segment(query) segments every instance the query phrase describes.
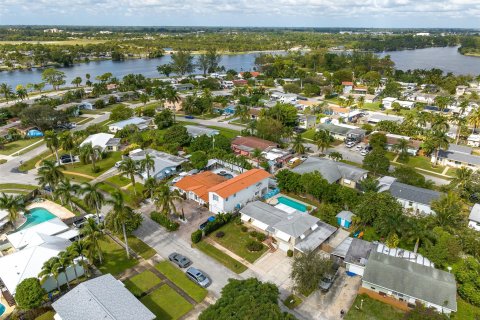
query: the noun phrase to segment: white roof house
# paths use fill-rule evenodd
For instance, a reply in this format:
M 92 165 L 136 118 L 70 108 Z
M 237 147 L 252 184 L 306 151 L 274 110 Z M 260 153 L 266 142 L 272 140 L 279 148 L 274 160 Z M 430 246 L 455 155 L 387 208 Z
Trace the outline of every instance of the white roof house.
M 202 135 L 206 135 L 209 137 L 220 134 L 219 133 L 219 131 L 215 129 L 208 128 L 208 127 L 192 125 L 185 125 L 185 129 L 186 128 L 189 135 L 194 138 L 198 137 Z
M 468 225 L 471 229 L 472 228 L 477 231 L 480 231 L 480 204 L 476 203 L 472 208 L 469 215 L 469 221 Z
M 467 144 L 470 146 L 475 147 L 479 147 L 480 145 L 480 134 L 471 134 L 467 139 Z
M 26 247 L 30 247 L 35 246 L 44 242 L 40 234 L 49 236 L 56 235 L 68 230 L 69 228 L 60 218 L 54 218 L 44 222 L 16 232 L 11 234 L 7 234 L 7 238 L 14 248 L 18 250 Z
M 119 139 L 115 139 L 113 134 L 103 133 L 98 133 L 89 136 L 80 144 L 80 148 L 81 147 L 85 145 L 91 143 L 93 147 L 99 147 L 104 151 L 108 147 L 113 145 L 117 146 L 120 142 Z
M 110 274 L 107 274 L 102 276 L 83 282 L 52 304 L 53 307 L 57 313 L 53 318 L 57 320 L 81 320 L 85 319 L 94 320 L 128 320 L 132 319 L 141 320 L 154 320 L 156 316 L 131 293 L 126 289 L 122 283 Z
M 44 263 L 49 259 L 57 255 L 68 247 L 72 243 L 68 240 L 59 238 L 59 237 L 45 235 L 45 234 L 38 234 L 37 245 L 33 245 L 26 248 L 0 258 L 0 277 L 11 294 L 15 293 L 17 285 L 26 278 L 37 277 L 41 270 Z
M 157 179 L 162 179 L 170 176 L 178 172 L 181 168 L 180 166 L 182 163 L 187 161 L 187 159 L 163 152 L 152 149 L 138 149 L 130 152 L 129 157 L 135 161 L 139 161 L 145 159 L 147 153 L 153 158 L 154 162 L 154 168 L 150 172 L 150 176 Z M 139 174 L 145 179 L 147 179 L 148 175 L 146 171 Z
M 148 126 L 152 123 L 153 119 L 148 117 L 132 117 L 132 118 L 114 123 L 110 124 L 109 125 L 109 131 L 113 133 L 117 133 L 116 132 L 121 130 L 127 126 L 132 125 L 136 126 L 139 130 L 143 130 L 148 128 Z

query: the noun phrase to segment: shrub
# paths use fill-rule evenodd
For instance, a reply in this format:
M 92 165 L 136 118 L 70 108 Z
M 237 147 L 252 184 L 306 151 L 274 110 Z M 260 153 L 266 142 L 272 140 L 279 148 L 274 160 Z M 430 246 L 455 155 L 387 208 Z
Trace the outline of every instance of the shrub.
M 205 235 L 209 235 L 211 233 L 215 231 L 227 223 L 231 221 L 233 217 L 231 213 L 228 213 L 224 214 L 219 214 L 216 216 L 214 221 L 211 221 L 207 223 L 204 229 L 204 231 Z
M 293 257 L 293 251 L 289 249 L 287 252 L 287 256 L 289 257 Z
M 258 241 L 262 242 L 266 240 L 267 236 L 264 233 L 258 232 L 256 237 Z
M 257 238 L 258 234 L 258 232 L 256 231 L 253 231 L 249 232 L 249 235 L 254 238 Z
M 241 229 L 242 232 L 247 232 L 248 231 L 248 227 L 244 226 L 242 226 Z
M 161 213 L 157 212 L 152 212 L 151 215 L 151 219 L 167 229 L 169 231 L 174 231 L 178 230 L 179 226 L 179 223 L 172 221 L 165 215 Z
M 243 221 L 239 218 L 241 217 L 237 217 L 234 219 L 234 223 L 237 225 L 242 225 L 243 223 Z
M 261 251 L 263 249 L 263 245 L 259 242 L 255 240 L 252 240 L 248 242 L 246 246 L 249 251 L 256 252 Z
M 191 240 L 193 243 L 197 243 L 201 241 L 202 237 L 203 234 L 201 230 L 198 230 L 194 231 L 191 235 Z
M 220 231 L 215 234 L 215 235 L 217 238 L 221 238 L 224 237 L 225 233 L 222 231 Z

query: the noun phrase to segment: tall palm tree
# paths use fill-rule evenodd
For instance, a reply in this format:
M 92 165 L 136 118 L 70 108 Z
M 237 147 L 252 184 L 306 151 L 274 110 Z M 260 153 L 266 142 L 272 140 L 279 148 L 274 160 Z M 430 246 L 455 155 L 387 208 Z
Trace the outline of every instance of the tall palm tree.
M 257 168 L 259 167 L 261 156 L 262 158 L 262 150 L 261 150 L 257 148 L 255 148 L 252 153 L 253 154 L 251 154 L 254 159 L 256 159 L 257 164 Z
M 71 255 L 74 258 L 80 257 L 80 264 L 84 270 L 84 271 L 88 278 L 89 272 L 89 267 L 88 260 L 84 258 L 88 253 L 88 247 L 87 243 L 83 240 L 77 240 L 72 243 L 67 249 L 67 250 Z
M 133 214 L 133 209 L 125 205 L 123 196 L 120 192 L 116 191 L 111 195 L 112 199 L 107 202 L 112 205 L 112 209 L 109 213 L 106 218 L 106 225 L 110 227 L 114 233 L 118 233 L 123 232 L 127 257 L 129 260 L 130 255 L 126 230 L 125 226 L 128 220 Z
M 86 160 L 90 160 L 92 164 L 92 171 L 96 172 L 96 162 L 99 158 L 101 154 L 102 150 L 99 146 L 93 146 L 92 143 L 87 143 L 80 147 L 80 154 L 82 158 Z
M 165 97 L 167 101 L 171 103 L 174 107 L 173 114 L 173 119 L 174 123 L 176 122 L 175 113 L 176 115 L 176 110 L 175 105 L 182 100 L 178 93 L 172 86 L 168 86 L 165 91 Z
M 101 208 L 105 201 L 103 193 L 101 191 L 100 186 L 102 182 L 93 183 L 89 183 L 85 182 L 86 183 L 82 183 L 81 188 L 79 191 L 84 197 L 83 199 L 88 208 L 95 211 L 97 216 L 97 220 L 99 221 L 99 216 Z
M 61 163 L 60 162 L 58 154 L 58 150 L 60 147 L 60 142 L 57 132 L 56 134 L 53 130 L 49 130 L 45 132 L 44 137 L 47 146 L 56 157 L 57 163 Z
M 23 195 L 18 195 L 16 196 L 12 195 L 8 195 L 2 192 L 0 199 L 0 208 L 8 211 L 8 220 L 12 225 L 14 229 L 16 228 L 15 223 L 18 218 L 21 211 L 25 211 L 25 199 Z
M 250 107 L 246 105 L 240 105 L 242 104 L 238 105 L 237 105 L 235 109 L 235 116 L 240 118 L 241 122 L 244 123 L 248 121 L 249 117 L 249 115 Z
M 154 159 L 151 155 L 147 153 L 145 156 L 145 158 L 139 161 L 139 168 L 142 172 L 146 171 L 147 173 L 147 179 L 151 178 L 150 177 L 150 171 L 153 171 L 155 167 L 155 163 Z
M 138 162 L 130 158 L 125 158 L 121 163 L 119 167 L 122 176 L 127 176 L 130 178 L 134 192 L 135 196 L 137 193 L 135 186 L 135 175 L 139 173 L 139 166 Z
M 78 191 L 80 187 L 76 184 L 72 184 L 69 179 L 64 179 L 58 184 L 54 194 L 56 197 L 60 198 L 62 205 L 64 205 L 64 203 L 68 204 L 70 206 L 71 210 L 73 210 L 73 206 L 72 201 L 73 197 Z
M 38 276 L 41 280 L 40 280 L 42 284 L 52 276 L 55 279 L 58 291 L 61 292 L 61 291 L 58 279 L 59 273 L 58 274 L 58 269 L 56 267 L 56 263 L 57 257 L 53 257 L 46 261 L 45 261 Z
M 68 289 L 70 290 L 69 278 L 68 277 L 67 271 L 68 267 L 72 264 L 72 261 L 69 256 L 66 252 L 63 251 L 59 253 L 54 265 L 54 268 L 56 268 L 59 274 L 64 273 Z
M 474 133 L 476 128 L 480 126 L 480 108 L 476 108 L 478 109 L 473 110 L 468 117 L 468 124 L 472 125 L 473 127 L 473 128 L 472 132 Z
M 42 164 L 38 170 L 38 175 L 37 180 L 42 187 L 49 186 L 52 192 L 54 191 L 56 186 L 64 177 L 64 173 L 60 170 L 65 168 L 63 165 L 58 165 L 53 161 L 47 160 L 43 160 Z
M 80 254 L 77 254 L 76 248 L 72 245 L 74 244 L 72 243 L 73 244 L 66 248 L 65 255 L 66 253 L 71 261 L 71 264 L 74 270 L 75 275 L 75 279 L 78 279 L 77 264 L 76 258 L 80 257 Z M 80 261 L 79 264 L 83 265 L 82 261 Z
M 0 93 L 3 94 L 5 99 L 8 105 L 9 100 L 13 95 L 13 91 L 11 86 L 6 83 L 1 83 L 0 86 Z
M 295 135 L 294 140 L 292 144 L 292 148 L 296 154 L 304 154 L 305 152 L 305 147 L 303 144 L 303 140 L 301 135 L 300 134 L 296 134 L 298 135 Z
M 70 131 L 65 131 L 60 135 L 59 142 L 61 147 L 64 151 L 69 152 L 70 157 L 72 160 L 72 164 L 73 162 L 73 157 L 72 152 L 75 148 L 76 147 L 75 142 L 73 135 Z
M 81 229 L 80 233 L 84 236 L 84 240 L 88 247 L 87 254 L 88 259 L 92 262 L 94 261 L 97 255 L 101 265 L 103 262 L 103 253 L 100 244 L 100 240 L 106 237 L 101 228 L 93 218 L 89 218 Z
M 431 123 L 431 127 L 433 131 L 448 131 L 450 126 L 449 127 L 448 118 L 445 117 L 439 114 L 436 114 L 432 116 Z
M 409 146 L 409 142 L 405 139 L 400 139 L 397 144 L 394 145 L 395 152 L 396 151 L 397 151 L 401 160 L 407 160 L 409 155 L 408 150 Z
M 157 208 L 159 210 L 164 214 L 167 215 L 171 212 L 177 214 L 177 210 L 174 203 L 175 200 L 180 200 L 182 199 L 177 189 L 172 191 L 168 185 L 164 183 L 157 188 L 154 192 L 154 201 Z
M 452 179 L 451 184 L 452 185 L 456 187 L 459 191 L 459 193 L 463 196 L 468 187 L 472 180 L 473 170 L 470 169 L 466 167 L 461 167 L 456 170 L 454 179 Z
M 147 178 L 144 185 L 144 193 L 146 197 L 149 197 L 153 199 L 153 195 L 155 190 L 159 185 L 156 179 L 154 178 Z
M 427 135 L 425 143 L 427 148 L 427 150 L 431 150 L 435 152 L 435 165 L 437 165 L 438 161 L 438 157 L 440 149 L 447 149 L 449 145 L 449 141 L 448 137 L 444 131 L 433 131 L 428 137 Z
M 333 138 L 328 130 L 323 129 L 315 133 L 314 138 L 315 143 L 320 151 L 321 150 L 322 154 L 324 150 L 330 147 L 334 139 Z

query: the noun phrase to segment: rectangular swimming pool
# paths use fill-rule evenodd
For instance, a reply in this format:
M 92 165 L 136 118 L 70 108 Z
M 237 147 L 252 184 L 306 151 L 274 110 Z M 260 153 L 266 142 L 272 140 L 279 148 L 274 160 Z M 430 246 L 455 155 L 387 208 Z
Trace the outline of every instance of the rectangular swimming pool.
M 286 205 L 295 209 L 302 212 L 307 212 L 307 206 L 294 200 L 283 196 L 279 196 L 277 199 L 279 204 L 280 203 Z
M 17 231 L 26 229 L 33 226 L 52 219 L 56 217 L 56 216 L 46 209 L 44 208 L 38 207 L 30 210 L 25 215 L 26 219 L 27 219 L 25 223 L 19 228 L 18 227 Z

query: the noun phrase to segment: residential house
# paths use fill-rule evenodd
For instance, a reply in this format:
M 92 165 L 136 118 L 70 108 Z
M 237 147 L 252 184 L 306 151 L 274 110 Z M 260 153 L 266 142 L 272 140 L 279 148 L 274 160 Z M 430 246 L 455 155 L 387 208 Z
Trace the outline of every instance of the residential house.
M 456 167 L 456 168 L 463 167 L 467 167 L 473 170 L 477 170 L 480 166 L 480 156 L 474 155 L 472 153 L 472 148 L 467 146 L 458 145 L 450 144 L 447 150 L 440 150 L 438 153 L 438 158 L 437 160 L 434 152 L 431 159 L 432 163 L 438 162 L 437 163 L 443 166 Z
M 118 151 L 119 148 L 121 143 L 120 142 L 120 138 L 114 138 L 114 134 L 102 133 L 98 133 L 88 136 L 80 145 L 80 147 L 90 143 L 94 147 L 98 147 L 100 148 L 102 152 L 107 151 Z
M 349 93 L 353 90 L 353 86 L 354 86 L 353 82 L 345 81 L 340 84 L 343 86 L 343 93 L 345 94 Z
M 241 208 L 249 202 L 262 197 L 269 191 L 269 180 L 271 176 L 269 173 L 262 169 L 252 169 L 241 174 L 233 178 L 223 182 L 209 189 L 209 210 L 216 214 L 221 213 L 232 212 Z
M 477 231 L 480 231 L 480 204 L 476 203 L 471 209 L 468 220 L 469 220 L 468 225 L 471 228 Z
M 266 150 L 262 152 L 262 156 L 269 164 L 271 168 L 280 168 L 284 166 L 293 156 L 293 154 L 289 151 L 277 148 L 267 148 Z
M 339 162 L 328 159 L 316 157 L 308 157 L 304 162 L 292 169 L 293 172 L 301 174 L 314 172 L 317 171 L 330 183 L 336 183 L 353 188 L 357 187 L 359 183 L 367 177 L 368 171 L 342 162 Z
M 209 200 L 209 194 L 208 196 L 209 189 L 219 184 L 228 180 L 225 176 L 222 176 L 210 171 L 205 171 L 200 173 L 184 177 L 180 180 L 174 184 L 174 188 L 180 191 L 180 193 L 185 195 L 187 199 L 193 200 L 201 205 L 207 204 Z
M 409 306 L 414 307 L 417 302 L 423 303 L 426 307 L 434 307 L 438 312 L 449 314 L 457 311 L 456 294 L 456 282 L 453 274 L 431 267 L 426 266 L 404 259 L 376 252 L 372 252 L 368 259 L 362 281 L 362 288 L 403 302 Z
M 382 99 L 382 104 L 385 109 L 392 109 L 393 107 L 393 103 L 397 101 L 397 98 L 389 97 L 385 97 L 387 98 Z
M 353 238 L 345 256 L 344 260 L 346 268 L 347 273 L 355 275 L 364 276 L 365 266 L 368 260 L 368 258 L 371 252 L 374 252 L 377 245 L 371 242 L 356 238 Z
M 192 90 L 196 87 L 193 84 L 189 83 L 178 83 L 171 85 L 176 89 L 174 90 L 181 91 L 185 91 Z
M 476 147 L 480 147 L 480 134 L 470 134 L 467 139 L 467 145 L 469 146 Z
M 52 306 L 56 312 L 54 320 L 82 320 L 86 319 L 93 320 L 128 320 L 132 319 L 139 320 L 152 320 L 157 317 L 127 289 L 121 281 L 116 279 L 110 274 L 106 274 L 81 283 L 75 287 L 52 304 Z
M 339 212 L 336 216 L 337 220 L 337 224 L 342 227 L 347 229 L 351 227 L 353 217 L 356 215 L 351 212 L 352 211 L 346 211 L 346 210 Z
M 237 79 L 232 81 L 235 87 L 241 87 L 246 86 L 248 85 L 248 81 L 244 79 Z
M 193 138 L 200 137 L 198 136 L 206 135 L 209 137 L 220 134 L 218 130 L 196 125 L 185 125 L 184 127 L 186 128 L 189 135 Z
M 269 148 L 273 147 L 278 148 L 278 143 L 266 140 L 251 136 L 246 137 L 240 136 L 232 140 L 231 145 L 233 152 L 236 154 L 247 156 L 251 156 L 251 155 L 255 149 L 259 149 L 262 152 Z
M 333 235 L 337 229 L 321 221 L 317 218 L 307 213 L 302 213 L 298 211 L 288 212 L 260 201 L 256 201 L 248 204 L 240 210 L 241 216 L 241 220 L 258 229 L 266 232 L 276 240 L 279 249 L 285 252 L 289 250 L 303 252 L 316 249 Z
M 140 161 L 144 159 L 148 153 L 153 158 L 154 162 L 154 168 L 148 172 L 146 171 L 139 173 L 143 179 L 147 179 L 149 175 L 151 177 L 158 179 L 162 179 L 167 178 L 181 171 L 181 164 L 187 161 L 187 159 L 152 149 L 139 149 L 130 152 L 129 157 L 135 161 Z
M 317 127 L 317 131 L 322 130 L 327 130 L 335 139 L 343 141 L 346 140 L 353 140 L 360 141 L 365 137 L 366 131 L 357 127 L 349 125 L 328 123 L 320 123 Z
M 299 116 L 298 121 L 298 126 L 299 128 L 307 130 L 307 129 L 314 128 L 316 125 L 317 116 L 313 115 L 302 115 L 304 116 Z
M 132 117 L 132 118 L 125 120 L 123 120 L 112 124 L 108 124 L 109 132 L 114 133 L 115 133 L 123 129 L 127 126 L 132 125 L 136 126 L 139 130 L 144 130 L 146 129 L 153 124 L 153 118 L 147 117 Z
M 431 207 L 431 202 L 438 199 L 443 195 L 440 192 L 433 190 L 418 187 L 398 182 L 394 177 L 385 176 L 379 179 L 379 192 L 389 191 L 391 195 L 397 199 L 404 209 L 412 210 L 416 213 L 426 214 L 424 215 L 435 214 Z
M 387 150 L 391 151 L 395 151 L 395 149 L 398 144 L 401 140 L 405 140 L 408 142 L 408 146 L 407 151 L 410 155 L 415 156 L 418 154 L 422 142 L 418 140 L 411 139 L 410 137 L 406 136 L 399 135 L 387 133 L 386 135 L 387 141 L 386 146 Z

